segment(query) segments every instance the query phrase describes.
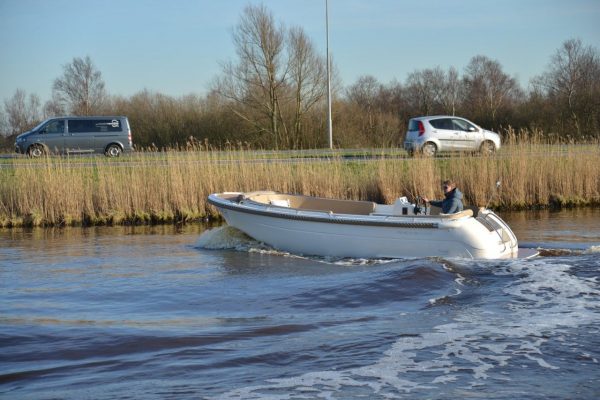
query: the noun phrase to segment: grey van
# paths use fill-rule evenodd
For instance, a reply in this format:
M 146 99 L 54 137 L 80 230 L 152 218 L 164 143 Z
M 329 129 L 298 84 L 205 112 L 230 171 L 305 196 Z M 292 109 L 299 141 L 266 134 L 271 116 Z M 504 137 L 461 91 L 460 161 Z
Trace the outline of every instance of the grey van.
M 54 153 L 70 154 L 77 153 L 103 153 L 109 157 L 117 157 L 123 152 L 132 151 L 132 139 L 130 126 L 127 117 L 121 116 L 99 116 L 95 117 L 56 117 L 47 119 L 29 131 L 21 134 L 16 138 L 15 147 L 16 152 L 29 155 L 31 157 L 39 157 L 45 154 Z

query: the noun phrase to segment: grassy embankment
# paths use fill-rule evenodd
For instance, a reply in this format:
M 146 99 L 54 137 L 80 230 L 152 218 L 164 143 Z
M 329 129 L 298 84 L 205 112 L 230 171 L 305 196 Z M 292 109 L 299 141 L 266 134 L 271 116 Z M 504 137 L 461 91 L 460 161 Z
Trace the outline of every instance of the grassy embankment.
M 222 151 L 193 150 L 168 152 L 161 155 L 142 153 L 116 160 L 101 157 L 69 158 L 52 157 L 38 160 L 14 159 L 0 169 L 0 227 L 54 225 L 153 223 L 185 222 L 216 216 L 216 210 L 205 202 L 208 193 L 224 191 L 248 191 L 265 189 L 347 199 L 364 199 L 389 203 L 399 196 L 424 195 L 431 198 L 440 198 L 439 181 L 447 177 L 455 178 L 465 195 L 466 204 L 485 205 L 491 197 L 491 208 L 514 209 L 560 206 L 600 206 L 600 145 L 552 145 L 533 140 L 518 143 L 512 140 L 494 157 L 462 155 L 434 159 L 426 158 L 406 159 L 382 158 L 365 161 L 348 161 L 334 155 L 329 161 L 310 160 L 297 163 L 277 162 L 278 154 L 240 150 Z M 492 197 L 497 179 L 503 181 L 500 191 Z

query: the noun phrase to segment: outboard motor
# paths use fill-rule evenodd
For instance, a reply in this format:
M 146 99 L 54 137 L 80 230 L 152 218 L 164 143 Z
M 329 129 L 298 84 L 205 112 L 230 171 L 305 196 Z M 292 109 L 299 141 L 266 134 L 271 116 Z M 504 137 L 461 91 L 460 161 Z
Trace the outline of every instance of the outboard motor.
M 420 196 L 416 196 L 415 199 L 415 205 L 413 209 L 413 213 L 416 215 L 418 215 L 422 213 L 424 213 L 425 207 L 421 207 L 424 206 L 424 202 L 423 202 L 421 197 Z

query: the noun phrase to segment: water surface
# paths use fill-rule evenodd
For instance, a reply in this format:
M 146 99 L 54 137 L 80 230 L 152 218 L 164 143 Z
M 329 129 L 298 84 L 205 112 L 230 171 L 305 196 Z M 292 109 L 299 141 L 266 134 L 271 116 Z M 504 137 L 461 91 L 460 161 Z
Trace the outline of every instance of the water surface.
M 276 252 L 227 227 L 116 227 L 0 230 L 0 398 L 28 399 L 215 398 L 225 399 L 472 398 L 500 399 L 595 398 L 600 397 L 600 209 L 553 212 L 502 213 L 524 245 L 544 248 L 546 256 L 530 260 L 476 261 L 437 258 L 374 260 L 307 258 Z

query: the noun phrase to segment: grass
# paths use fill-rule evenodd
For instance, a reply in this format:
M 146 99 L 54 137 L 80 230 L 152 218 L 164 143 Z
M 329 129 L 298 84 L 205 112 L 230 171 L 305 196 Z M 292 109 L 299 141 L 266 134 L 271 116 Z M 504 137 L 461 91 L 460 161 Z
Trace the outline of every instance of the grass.
M 117 160 L 100 157 L 51 157 L 37 160 L 19 159 L 5 160 L 0 172 L 0 227 L 31 226 L 180 223 L 216 217 L 216 210 L 205 201 L 209 193 L 225 191 L 248 191 L 265 189 L 337 198 L 369 200 L 389 203 L 399 196 L 408 196 L 411 200 L 417 195 L 440 198 L 439 181 L 452 177 L 464 193 L 466 204 L 484 205 L 488 202 L 493 209 L 511 209 L 600 205 L 600 147 L 597 143 L 584 146 L 550 144 L 534 139 L 521 140 L 515 136 L 507 139 L 506 144 L 496 156 L 488 157 L 455 154 L 447 158 L 422 158 L 408 159 L 388 157 L 402 152 L 397 149 L 354 151 L 350 154 L 370 154 L 386 156 L 367 160 L 345 161 L 346 152 L 325 152 L 327 159 L 288 163 L 276 160 L 290 157 L 289 152 L 256 152 L 241 148 L 219 150 L 192 148 L 169 151 L 159 154 L 143 152 Z M 500 191 L 495 192 L 496 180 L 503 182 Z M 302 159 L 304 153 L 294 156 Z

